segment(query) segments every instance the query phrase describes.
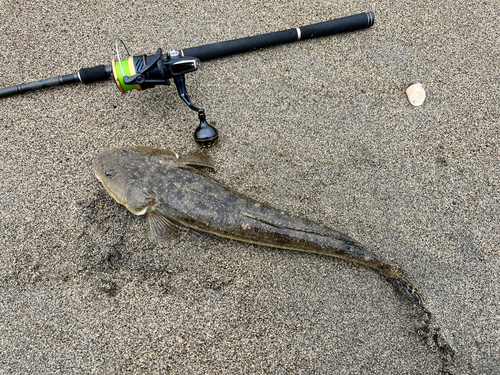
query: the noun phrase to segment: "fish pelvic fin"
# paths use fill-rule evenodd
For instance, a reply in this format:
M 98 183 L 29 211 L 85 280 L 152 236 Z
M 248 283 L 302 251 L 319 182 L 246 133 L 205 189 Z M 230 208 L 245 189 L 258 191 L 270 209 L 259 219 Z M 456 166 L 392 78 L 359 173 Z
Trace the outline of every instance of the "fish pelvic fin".
M 189 229 L 174 222 L 170 220 L 167 216 L 163 214 L 159 211 L 155 209 L 147 212 L 147 217 L 149 225 L 150 231 L 150 237 L 153 242 L 161 247 L 167 246 L 183 238 L 187 233 Z

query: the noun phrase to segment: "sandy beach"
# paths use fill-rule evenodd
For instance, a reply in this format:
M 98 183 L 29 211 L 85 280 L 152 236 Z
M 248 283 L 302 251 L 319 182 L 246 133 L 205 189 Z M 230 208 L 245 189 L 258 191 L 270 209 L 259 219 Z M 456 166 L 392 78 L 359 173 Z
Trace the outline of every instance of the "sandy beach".
M 109 65 L 116 56 L 115 42 L 122 39 L 133 56 L 180 49 L 312 24 L 363 12 L 374 12 L 377 21 L 369 29 L 281 45 L 204 63 L 185 79 L 194 104 L 202 107 L 221 134 L 218 146 L 202 151 L 193 140 L 197 117 L 180 99 L 173 85 L 121 94 L 113 81 L 62 86 L 0 99 L 0 374 L 487 374 L 500 373 L 500 227 L 500 109 L 496 96 L 500 89 L 500 3 L 492 1 L 245 1 L 197 1 L 73 2 L 0 0 L 0 88 L 76 72 L 83 67 Z M 212 176 L 235 190 L 294 215 L 313 220 L 351 236 L 398 269 L 421 290 L 427 303 L 424 310 L 412 306 L 386 279 L 374 270 L 339 259 L 243 243 L 192 231 L 167 247 L 158 247 L 149 240 L 146 218 L 134 216 L 110 197 L 92 173 L 92 161 L 105 148 L 135 145 L 162 147 L 183 155 L 196 150 L 213 156 L 217 167 Z M 404 90 L 417 81 L 426 89 L 426 102 L 417 107 L 409 103 Z

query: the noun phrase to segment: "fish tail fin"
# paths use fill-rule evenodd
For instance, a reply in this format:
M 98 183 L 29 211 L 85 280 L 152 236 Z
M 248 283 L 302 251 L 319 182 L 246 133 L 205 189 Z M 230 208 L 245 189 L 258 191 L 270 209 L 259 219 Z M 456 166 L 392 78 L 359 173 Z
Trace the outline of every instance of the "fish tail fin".
M 383 274 L 399 290 L 414 304 L 420 306 L 425 305 L 425 301 L 422 295 L 414 285 L 400 272 L 390 265 L 386 263 L 367 250 L 367 249 L 361 246 L 350 246 L 350 252 L 356 256 L 346 257 L 345 258 L 372 268 L 377 270 Z
M 393 267 L 376 256 L 364 247 L 346 237 L 341 240 L 347 245 L 341 254 L 337 249 L 337 246 L 333 252 L 326 254 L 328 255 L 337 256 L 341 258 L 355 262 L 369 267 L 379 271 L 393 284 L 414 304 L 418 306 L 422 306 L 425 305 L 425 301 L 422 295 L 414 285 L 400 272 Z
M 414 304 L 418 306 L 422 306 L 425 305 L 425 301 L 422 295 L 414 285 L 403 276 L 400 272 L 392 267 L 387 268 L 383 272 L 392 284 L 398 289 Z

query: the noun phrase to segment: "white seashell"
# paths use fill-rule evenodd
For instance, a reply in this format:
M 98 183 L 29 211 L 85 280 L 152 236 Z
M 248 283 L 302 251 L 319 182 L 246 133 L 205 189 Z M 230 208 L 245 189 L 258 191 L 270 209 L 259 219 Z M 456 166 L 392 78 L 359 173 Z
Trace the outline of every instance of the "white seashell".
M 419 106 L 423 104 L 424 101 L 426 96 L 424 88 L 422 87 L 421 83 L 415 83 L 406 89 L 406 94 L 411 104 L 415 106 Z

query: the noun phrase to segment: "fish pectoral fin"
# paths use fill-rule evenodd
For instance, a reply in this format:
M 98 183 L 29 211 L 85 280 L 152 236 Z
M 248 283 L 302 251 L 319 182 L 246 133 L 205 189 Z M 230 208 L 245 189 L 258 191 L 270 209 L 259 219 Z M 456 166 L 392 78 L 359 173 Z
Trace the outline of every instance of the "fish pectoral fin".
M 177 240 L 182 239 L 187 233 L 189 229 L 185 227 L 179 225 L 170 220 L 169 218 L 157 210 L 153 210 L 149 212 L 148 211 L 147 216 L 149 224 L 151 240 L 155 243 L 160 246 L 166 246 Z
M 186 166 L 201 167 L 206 167 L 215 170 L 215 164 L 212 157 L 209 155 L 193 152 L 181 157 L 179 157 L 178 161 L 180 165 Z

